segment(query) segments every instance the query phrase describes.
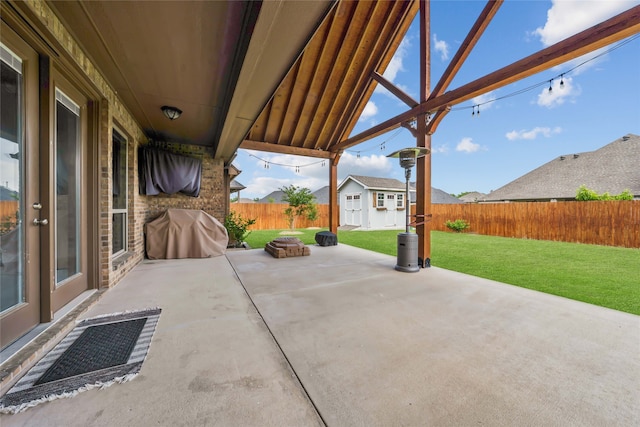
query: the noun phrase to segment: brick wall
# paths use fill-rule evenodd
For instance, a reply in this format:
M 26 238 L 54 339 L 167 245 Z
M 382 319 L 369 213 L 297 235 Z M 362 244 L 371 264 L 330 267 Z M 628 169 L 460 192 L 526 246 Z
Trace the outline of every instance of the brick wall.
M 48 32 L 47 36 L 56 40 L 69 58 L 82 70 L 84 80 L 90 82 L 92 87 L 100 94 L 99 99 L 93 99 L 99 104 L 98 133 L 98 154 L 97 165 L 99 172 L 97 193 L 99 209 L 96 220 L 98 233 L 98 257 L 96 261 L 98 273 L 98 287 L 103 288 L 113 286 L 144 258 L 144 224 L 169 208 L 202 209 L 222 221 L 228 206 L 228 193 L 225 189 L 225 171 L 222 161 L 213 159 L 212 154 L 207 148 L 182 144 L 165 143 L 165 148 L 176 153 L 199 157 L 203 159 L 203 167 L 200 197 L 194 198 L 179 194 L 174 195 L 144 196 L 138 194 L 138 146 L 149 142 L 139 125 L 121 102 L 109 84 L 45 2 L 38 0 L 26 0 L 24 4 L 30 11 L 30 15 L 40 23 L 39 27 Z M 117 257 L 112 256 L 112 136 L 114 124 L 124 133 L 128 143 L 128 232 L 127 253 Z
M 200 194 L 195 198 L 178 193 L 173 195 L 141 196 L 145 206 L 142 210 L 145 223 L 156 218 L 168 209 L 173 208 L 203 210 L 223 223 L 225 212 L 225 202 L 227 198 L 225 191 L 224 166 L 223 161 L 212 157 L 211 149 L 205 147 L 192 145 L 173 143 L 156 143 L 157 146 L 173 153 L 202 159 L 202 170 Z

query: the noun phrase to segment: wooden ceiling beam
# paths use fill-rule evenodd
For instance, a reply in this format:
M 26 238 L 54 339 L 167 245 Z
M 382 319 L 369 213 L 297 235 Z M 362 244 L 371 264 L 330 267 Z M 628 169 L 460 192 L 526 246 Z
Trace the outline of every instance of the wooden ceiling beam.
M 338 33 L 342 33 L 350 20 L 352 15 L 353 4 L 339 2 L 331 13 L 330 19 L 325 21 L 328 28 L 326 36 L 322 41 L 322 46 L 320 50 L 318 58 L 330 58 L 330 61 L 321 61 L 317 59 L 310 85 L 306 95 L 299 121 L 296 125 L 292 138 L 292 142 L 303 145 L 307 140 L 313 120 L 316 118 L 321 99 L 325 91 L 329 76 L 328 70 L 330 66 L 335 60 L 334 54 L 339 48 L 343 35 L 338 36 Z
M 331 135 L 329 139 L 325 141 L 325 150 L 351 133 L 372 95 L 375 89 L 375 82 L 371 78 L 371 72 L 376 71 L 383 73 L 396 52 L 414 17 L 418 6 L 417 2 L 412 3 L 396 2 L 388 2 L 393 6 L 386 13 L 387 17 L 383 25 L 379 26 L 379 33 L 376 39 L 375 47 L 371 50 L 371 54 L 367 56 L 366 63 L 356 85 L 349 95 L 349 100 L 344 106 L 345 113 Z
M 380 84 L 386 89 L 410 107 L 415 107 L 420 104 L 412 98 L 407 94 L 385 78 L 375 71 L 371 73 L 371 78 L 378 82 Z
M 400 114 L 361 133 L 334 145 L 330 150 L 335 151 L 344 150 L 399 127 L 401 123 L 407 121 L 420 114 L 430 112 L 434 113 L 444 107 L 455 105 L 514 82 L 531 76 L 560 64 L 616 42 L 640 32 L 640 6 L 636 6 L 603 22 L 520 60 L 514 63 L 458 88 L 426 101 L 404 113 Z
M 305 141 L 305 147 L 309 148 L 321 146 L 325 137 L 324 133 L 327 125 L 336 121 L 335 113 L 339 115 L 342 111 L 335 112 L 334 107 L 346 87 L 351 87 L 345 84 L 345 79 L 349 76 L 351 68 L 357 69 L 358 65 L 353 62 L 358 57 L 359 49 L 365 39 L 366 32 L 371 31 L 371 25 L 366 25 L 372 20 L 372 15 L 376 8 L 381 7 L 380 2 L 353 2 L 354 10 L 344 33 L 340 35 L 340 40 L 335 60 L 329 66 L 328 77 L 322 98 L 319 104 Z
M 240 145 L 239 148 L 244 149 L 283 154 L 329 159 L 336 157 L 337 153 L 326 151 L 306 148 L 282 145 L 278 144 L 259 141 L 249 140 L 245 139 Z
M 474 24 L 438 82 L 430 94 L 429 99 L 435 98 L 445 92 L 451 82 L 454 78 L 484 32 L 502 4 L 505 0 L 492 0 L 487 2 L 485 7 Z

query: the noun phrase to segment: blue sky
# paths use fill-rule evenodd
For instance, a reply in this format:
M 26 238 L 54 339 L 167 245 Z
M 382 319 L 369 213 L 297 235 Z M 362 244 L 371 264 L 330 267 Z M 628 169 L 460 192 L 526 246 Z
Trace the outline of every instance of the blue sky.
M 640 37 L 634 36 L 617 49 L 609 51 L 616 43 L 590 55 L 559 66 L 453 107 L 432 137 L 432 185 L 449 193 L 476 191 L 487 193 L 502 186 L 558 156 L 595 150 L 628 133 L 640 134 Z M 640 3 L 635 1 L 593 0 L 529 1 L 507 0 L 498 12 L 449 88 L 454 89 L 557 42 Z M 329 167 L 319 159 L 244 150 L 239 150 L 234 163 L 242 172 L 237 181 L 248 187 L 240 193 L 242 198 L 263 197 L 283 186 L 294 185 L 308 188 L 313 191 L 328 184 Z M 433 1 L 431 5 L 431 88 L 435 85 L 484 6 L 485 1 Z M 349 174 L 396 178 L 404 182 L 404 172 L 396 160 L 385 156 L 401 148 L 415 146 L 416 142 L 407 129 L 400 128 L 345 151 L 338 165 L 339 183 Z M 415 20 L 384 75 L 415 99 L 419 99 L 419 23 Z M 352 134 L 356 134 L 407 110 L 407 106 L 380 86 L 374 93 Z M 538 84 L 536 88 L 511 96 L 516 92 Z M 480 114 L 472 114 L 475 105 L 479 105 Z

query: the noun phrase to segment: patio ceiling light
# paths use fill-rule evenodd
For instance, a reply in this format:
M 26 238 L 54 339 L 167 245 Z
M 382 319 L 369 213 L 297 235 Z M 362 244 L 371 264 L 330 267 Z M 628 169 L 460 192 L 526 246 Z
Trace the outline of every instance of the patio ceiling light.
M 172 106 L 162 106 L 161 109 L 166 117 L 171 120 L 175 120 L 175 119 L 179 118 L 182 113 L 182 110 Z

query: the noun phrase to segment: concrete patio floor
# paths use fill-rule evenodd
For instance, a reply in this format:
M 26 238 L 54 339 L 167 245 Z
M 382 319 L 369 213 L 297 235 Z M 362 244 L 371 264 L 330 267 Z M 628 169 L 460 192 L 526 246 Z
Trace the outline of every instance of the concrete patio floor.
M 16 415 L 1 415 L 1 426 L 312 426 L 316 425 L 343 426 L 632 426 L 640 421 L 640 317 L 432 267 L 413 274 L 394 271 L 395 258 L 339 244 L 334 247 L 313 246 L 309 257 L 274 259 L 262 250 L 232 251 L 219 258 L 193 260 L 145 261 L 97 302 L 83 317 L 161 306 L 162 314 L 142 371 L 133 381 L 46 403 Z

